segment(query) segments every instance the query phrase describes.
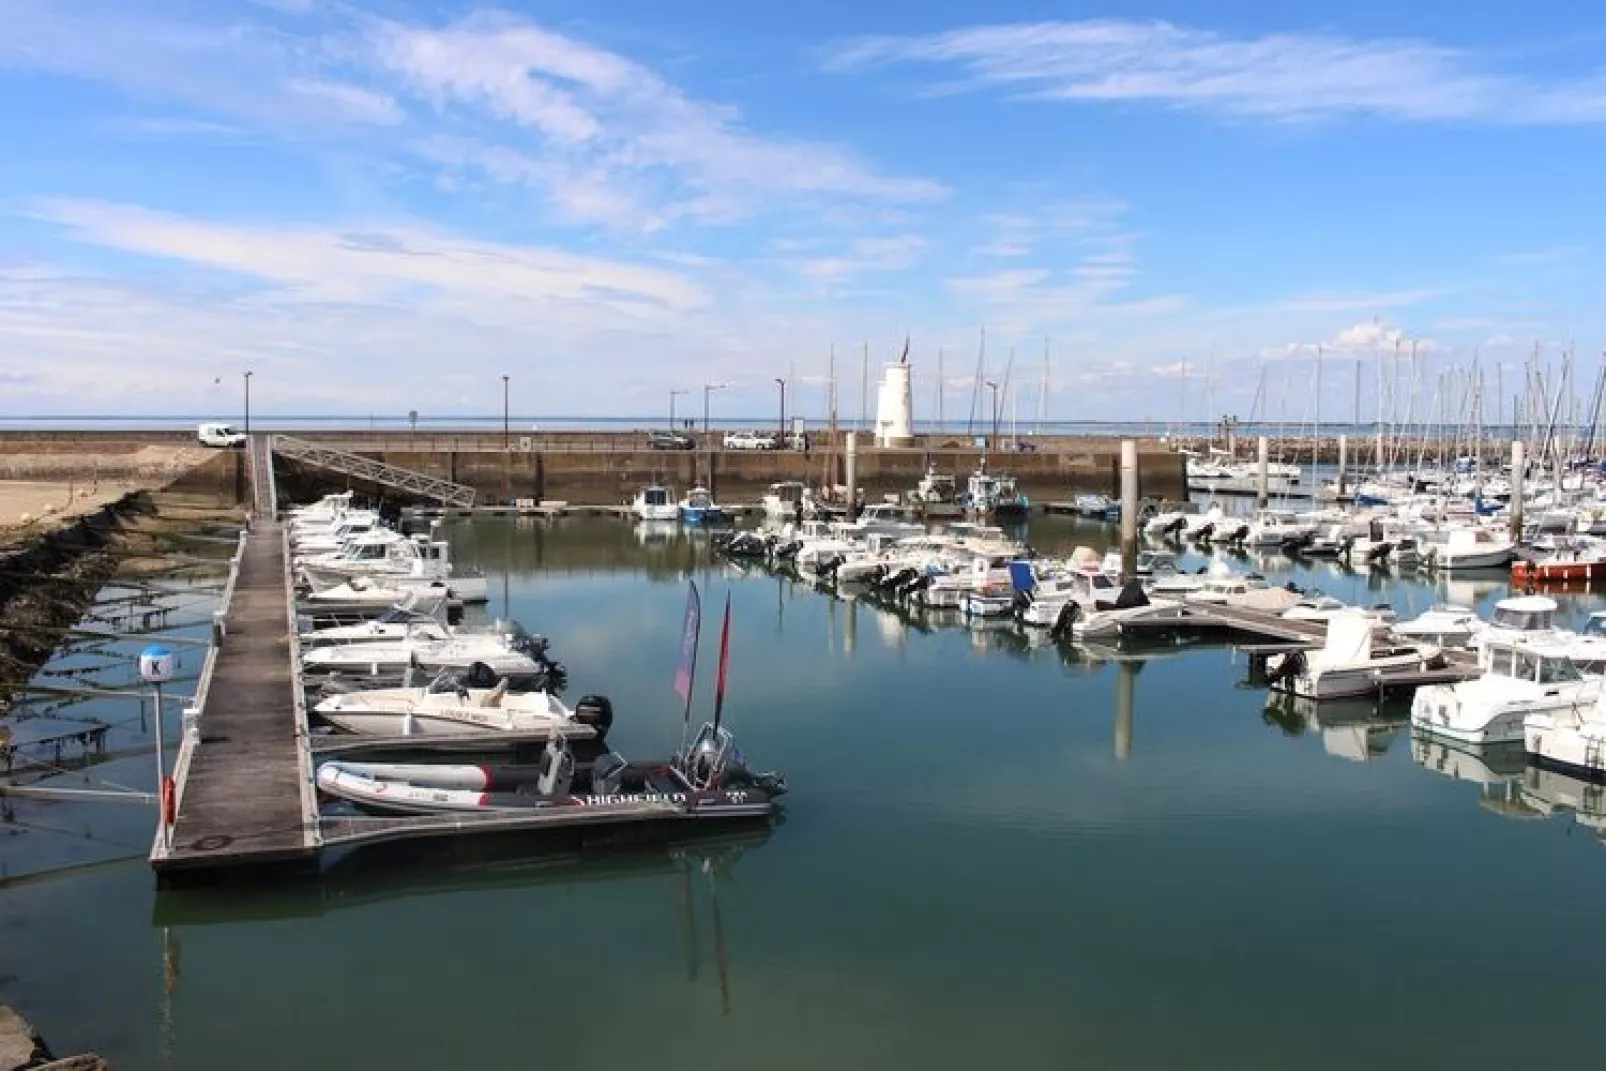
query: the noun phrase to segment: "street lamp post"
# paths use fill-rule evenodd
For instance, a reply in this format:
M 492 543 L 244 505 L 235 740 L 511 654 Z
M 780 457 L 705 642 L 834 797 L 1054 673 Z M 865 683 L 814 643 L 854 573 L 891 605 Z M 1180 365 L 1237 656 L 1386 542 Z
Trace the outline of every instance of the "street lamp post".
M 774 381 L 779 389 L 779 437 L 777 441 L 777 449 L 783 448 L 786 441 L 786 382 L 784 378 L 776 377 Z
M 674 431 L 676 427 L 675 421 L 676 397 L 688 393 L 686 389 L 671 389 L 669 392 L 669 427 L 670 431 Z
M 506 374 L 501 376 L 504 386 L 504 419 L 503 423 L 504 439 L 503 443 L 504 451 L 509 450 L 510 442 L 509 401 L 509 388 L 510 376 Z
M 709 400 L 712 392 L 718 390 L 723 389 L 728 385 L 723 383 L 716 384 L 704 384 L 704 432 L 705 436 L 709 433 L 710 427 Z
M 244 372 L 244 434 L 250 436 L 250 383 L 253 372 L 249 370 Z

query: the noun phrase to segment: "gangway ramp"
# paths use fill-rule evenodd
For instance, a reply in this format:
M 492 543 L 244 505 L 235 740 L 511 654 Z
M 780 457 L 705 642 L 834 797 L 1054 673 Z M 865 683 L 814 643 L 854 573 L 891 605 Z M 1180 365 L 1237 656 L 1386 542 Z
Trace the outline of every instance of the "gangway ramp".
M 355 453 L 287 435 L 274 435 L 272 439 L 271 451 L 277 456 L 383 486 L 424 499 L 433 499 L 449 507 L 470 508 L 474 505 L 476 493 L 472 487 L 386 463 Z

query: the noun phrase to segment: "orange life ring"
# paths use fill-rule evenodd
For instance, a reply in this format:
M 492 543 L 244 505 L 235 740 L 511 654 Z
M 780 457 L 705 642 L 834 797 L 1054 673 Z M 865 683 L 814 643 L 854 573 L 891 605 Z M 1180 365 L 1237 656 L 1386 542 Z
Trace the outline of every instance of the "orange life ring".
M 160 788 L 160 795 L 163 823 L 169 827 L 174 824 L 176 817 L 176 788 L 173 778 L 164 776 Z

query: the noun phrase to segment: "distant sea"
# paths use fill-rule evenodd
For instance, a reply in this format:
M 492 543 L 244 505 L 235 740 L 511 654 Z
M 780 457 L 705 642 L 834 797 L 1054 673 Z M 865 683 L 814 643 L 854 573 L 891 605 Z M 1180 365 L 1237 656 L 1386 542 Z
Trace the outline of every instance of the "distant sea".
M 430 432 L 500 430 L 504 424 L 502 415 L 419 416 L 414 423 L 407 414 L 251 414 L 252 430 L 283 432 L 304 431 L 416 430 Z M 999 424 L 999 436 L 1171 436 L 1199 440 L 1222 433 L 1220 423 L 1200 422 L 1050 420 Z M 241 422 L 238 415 L 196 414 L 164 416 L 42 415 L 0 416 L 0 431 L 57 430 L 135 431 L 192 430 L 200 423 L 221 420 Z M 512 415 L 507 420 L 512 431 L 625 431 L 664 427 L 664 416 Z M 992 429 L 983 420 L 916 421 L 916 434 L 985 435 Z M 1309 435 L 1310 423 L 1239 423 L 1235 426 L 1237 437 Z M 779 425 L 776 417 L 712 417 L 707 427 L 721 431 L 741 429 L 774 429 Z M 1469 437 L 1469 425 L 1413 425 L 1403 430 L 1405 437 Z M 1323 435 L 1372 436 L 1378 431 L 1375 424 L 1323 423 L 1320 429 Z M 839 429 L 870 431 L 870 423 L 839 418 Z M 1509 438 L 1511 428 L 1483 428 L 1484 439 Z M 805 429 L 818 430 L 826 424 L 821 418 L 802 418 Z M 704 428 L 700 419 L 690 423 L 678 419 L 679 426 L 695 431 Z M 1402 434 L 1401 429 L 1390 429 L 1390 435 Z

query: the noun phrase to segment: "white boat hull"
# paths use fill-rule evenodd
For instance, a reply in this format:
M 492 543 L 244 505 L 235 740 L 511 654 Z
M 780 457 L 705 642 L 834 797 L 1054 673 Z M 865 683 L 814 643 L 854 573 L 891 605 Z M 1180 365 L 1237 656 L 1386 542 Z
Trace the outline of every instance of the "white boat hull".
M 1606 723 L 1583 721 L 1576 724 L 1557 723 L 1563 721 L 1547 714 L 1528 718 L 1522 737 L 1526 751 L 1542 764 L 1560 768 L 1589 779 L 1599 779 L 1606 775 Z

